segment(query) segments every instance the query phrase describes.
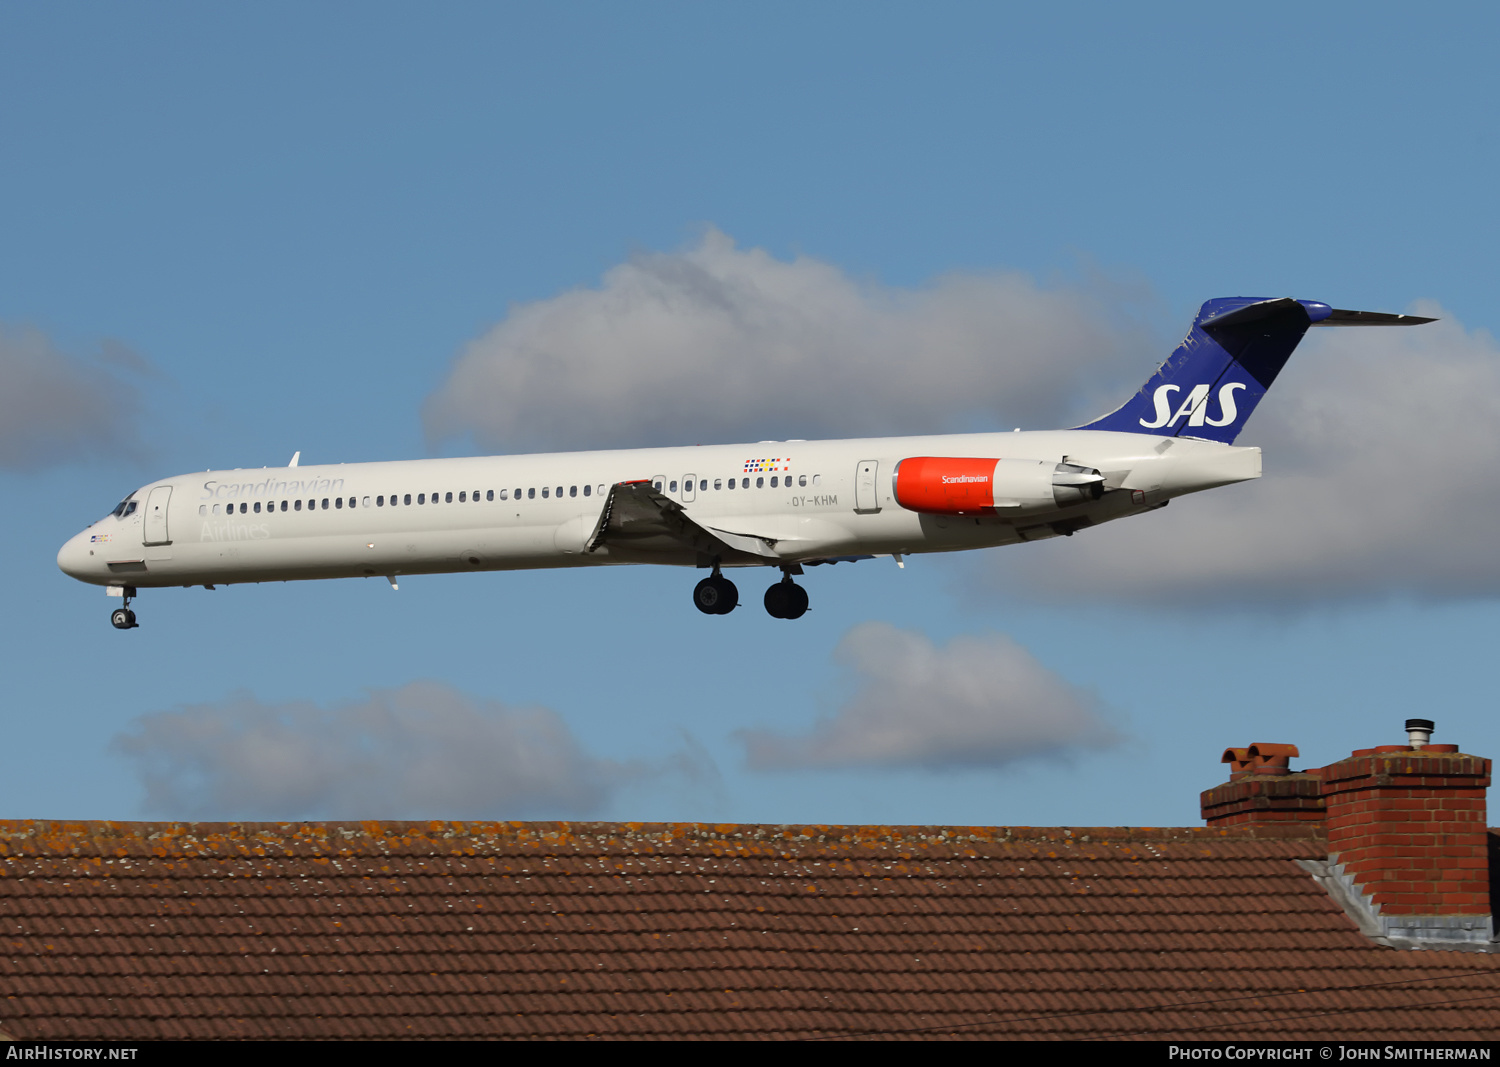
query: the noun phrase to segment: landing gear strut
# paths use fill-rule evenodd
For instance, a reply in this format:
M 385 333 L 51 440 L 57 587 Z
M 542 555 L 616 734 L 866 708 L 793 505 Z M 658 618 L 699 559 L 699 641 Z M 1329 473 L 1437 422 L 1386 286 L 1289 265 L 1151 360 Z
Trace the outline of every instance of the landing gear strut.
M 130 600 L 136 595 L 135 587 L 127 586 L 123 588 L 123 606 L 114 610 L 111 614 L 111 623 L 116 629 L 127 630 L 138 626 L 135 613 L 129 607 Z
M 798 619 L 808 610 L 809 603 L 807 590 L 793 582 L 790 572 L 784 571 L 782 580 L 767 589 L 764 599 L 765 610 L 774 618 L 785 619 Z
M 695 587 L 693 595 L 695 605 L 702 613 L 714 615 L 726 615 L 738 605 L 738 591 L 733 583 L 721 575 L 719 565 L 715 564 L 711 576 L 700 581 Z

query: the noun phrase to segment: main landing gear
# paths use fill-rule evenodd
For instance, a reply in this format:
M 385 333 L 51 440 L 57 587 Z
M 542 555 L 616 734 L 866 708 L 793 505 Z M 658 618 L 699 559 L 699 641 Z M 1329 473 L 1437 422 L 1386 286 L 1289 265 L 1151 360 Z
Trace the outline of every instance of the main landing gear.
M 122 590 L 123 605 L 111 612 L 111 623 L 116 629 L 127 630 L 138 626 L 135 613 L 129 607 L 130 600 L 135 596 L 136 591 L 134 587 L 127 586 Z
M 783 579 L 766 590 L 763 606 L 774 619 L 797 619 L 807 612 L 809 603 L 807 591 L 792 580 L 793 569 L 783 568 Z M 695 606 L 703 613 L 713 615 L 727 615 L 739 605 L 737 587 L 721 574 L 719 566 L 715 564 L 712 575 L 697 583 L 693 595 Z
M 696 585 L 693 595 L 695 605 L 702 613 L 714 615 L 726 615 L 738 605 L 738 591 L 733 583 L 721 575 L 719 567 L 715 565 L 711 576 L 702 580 Z
M 808 610 L 809 600 L 806 590 L 794 582 L 790 572 L 784 572 L 782 580 L 768 588 L 764 597 L 765 610 L 774 618 L 785 619 L 798 619 Z

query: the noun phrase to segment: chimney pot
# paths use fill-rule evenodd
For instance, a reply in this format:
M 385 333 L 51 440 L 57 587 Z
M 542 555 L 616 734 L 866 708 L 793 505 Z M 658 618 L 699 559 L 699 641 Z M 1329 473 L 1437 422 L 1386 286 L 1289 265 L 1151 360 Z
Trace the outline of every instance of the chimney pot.
M 1435 725 L 1432 720 L 1414 718 L 1406 720 L 1405 726 L 1409 739 L 1409 747 L 1413 749 L 1420 749 L 1426 746 L 1430 741 Z

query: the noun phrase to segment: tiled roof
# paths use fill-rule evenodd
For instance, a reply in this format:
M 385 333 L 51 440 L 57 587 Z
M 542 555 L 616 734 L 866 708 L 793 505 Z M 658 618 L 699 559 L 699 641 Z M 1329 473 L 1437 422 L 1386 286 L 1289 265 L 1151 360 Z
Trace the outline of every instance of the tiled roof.
M 0 1029 L 19 1039 L 225 1037 L 720 1037 L 977 1036 L 1100 1038 L 1494 1038 L 1500 1034 L 1500 955 L 1388 949 L 1369 943 L 1294 860 L 1324 858 L 1323 839 L 1300 827 L 1281 831 L 471 823 L 257 824 L 44 823 L 0 821 Z

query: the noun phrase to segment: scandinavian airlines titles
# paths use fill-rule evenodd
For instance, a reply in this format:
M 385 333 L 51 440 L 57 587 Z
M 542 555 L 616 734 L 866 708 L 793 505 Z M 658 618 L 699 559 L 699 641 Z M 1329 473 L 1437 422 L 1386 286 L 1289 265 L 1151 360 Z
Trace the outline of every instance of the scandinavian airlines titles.
M 1171 394 L 1181 391 L 1181 387 L 1173 384 L 1166 384 L 1158 387 L 1154 394 L 1155 417 L 1153 421 L 1138 420 L 1141 426 L 1148 429 L 1156 429 L 1175 426 L 1184 416 L 1188 417 L 1187 425 L 1192 426 L 1206 425 L 1220 427 L 1232 424 L 1238 415 L 1233 393 L 1247 388 L 1245 383 L 1233 382 L 1222 386 L 1217 394 L 1222 416 L 1218 420 L 1207 418 L 1207 401 L 1211 387 L 1207 384 L 1195 385 L 1175 411 L 1169 415 L 1172 399 Z

